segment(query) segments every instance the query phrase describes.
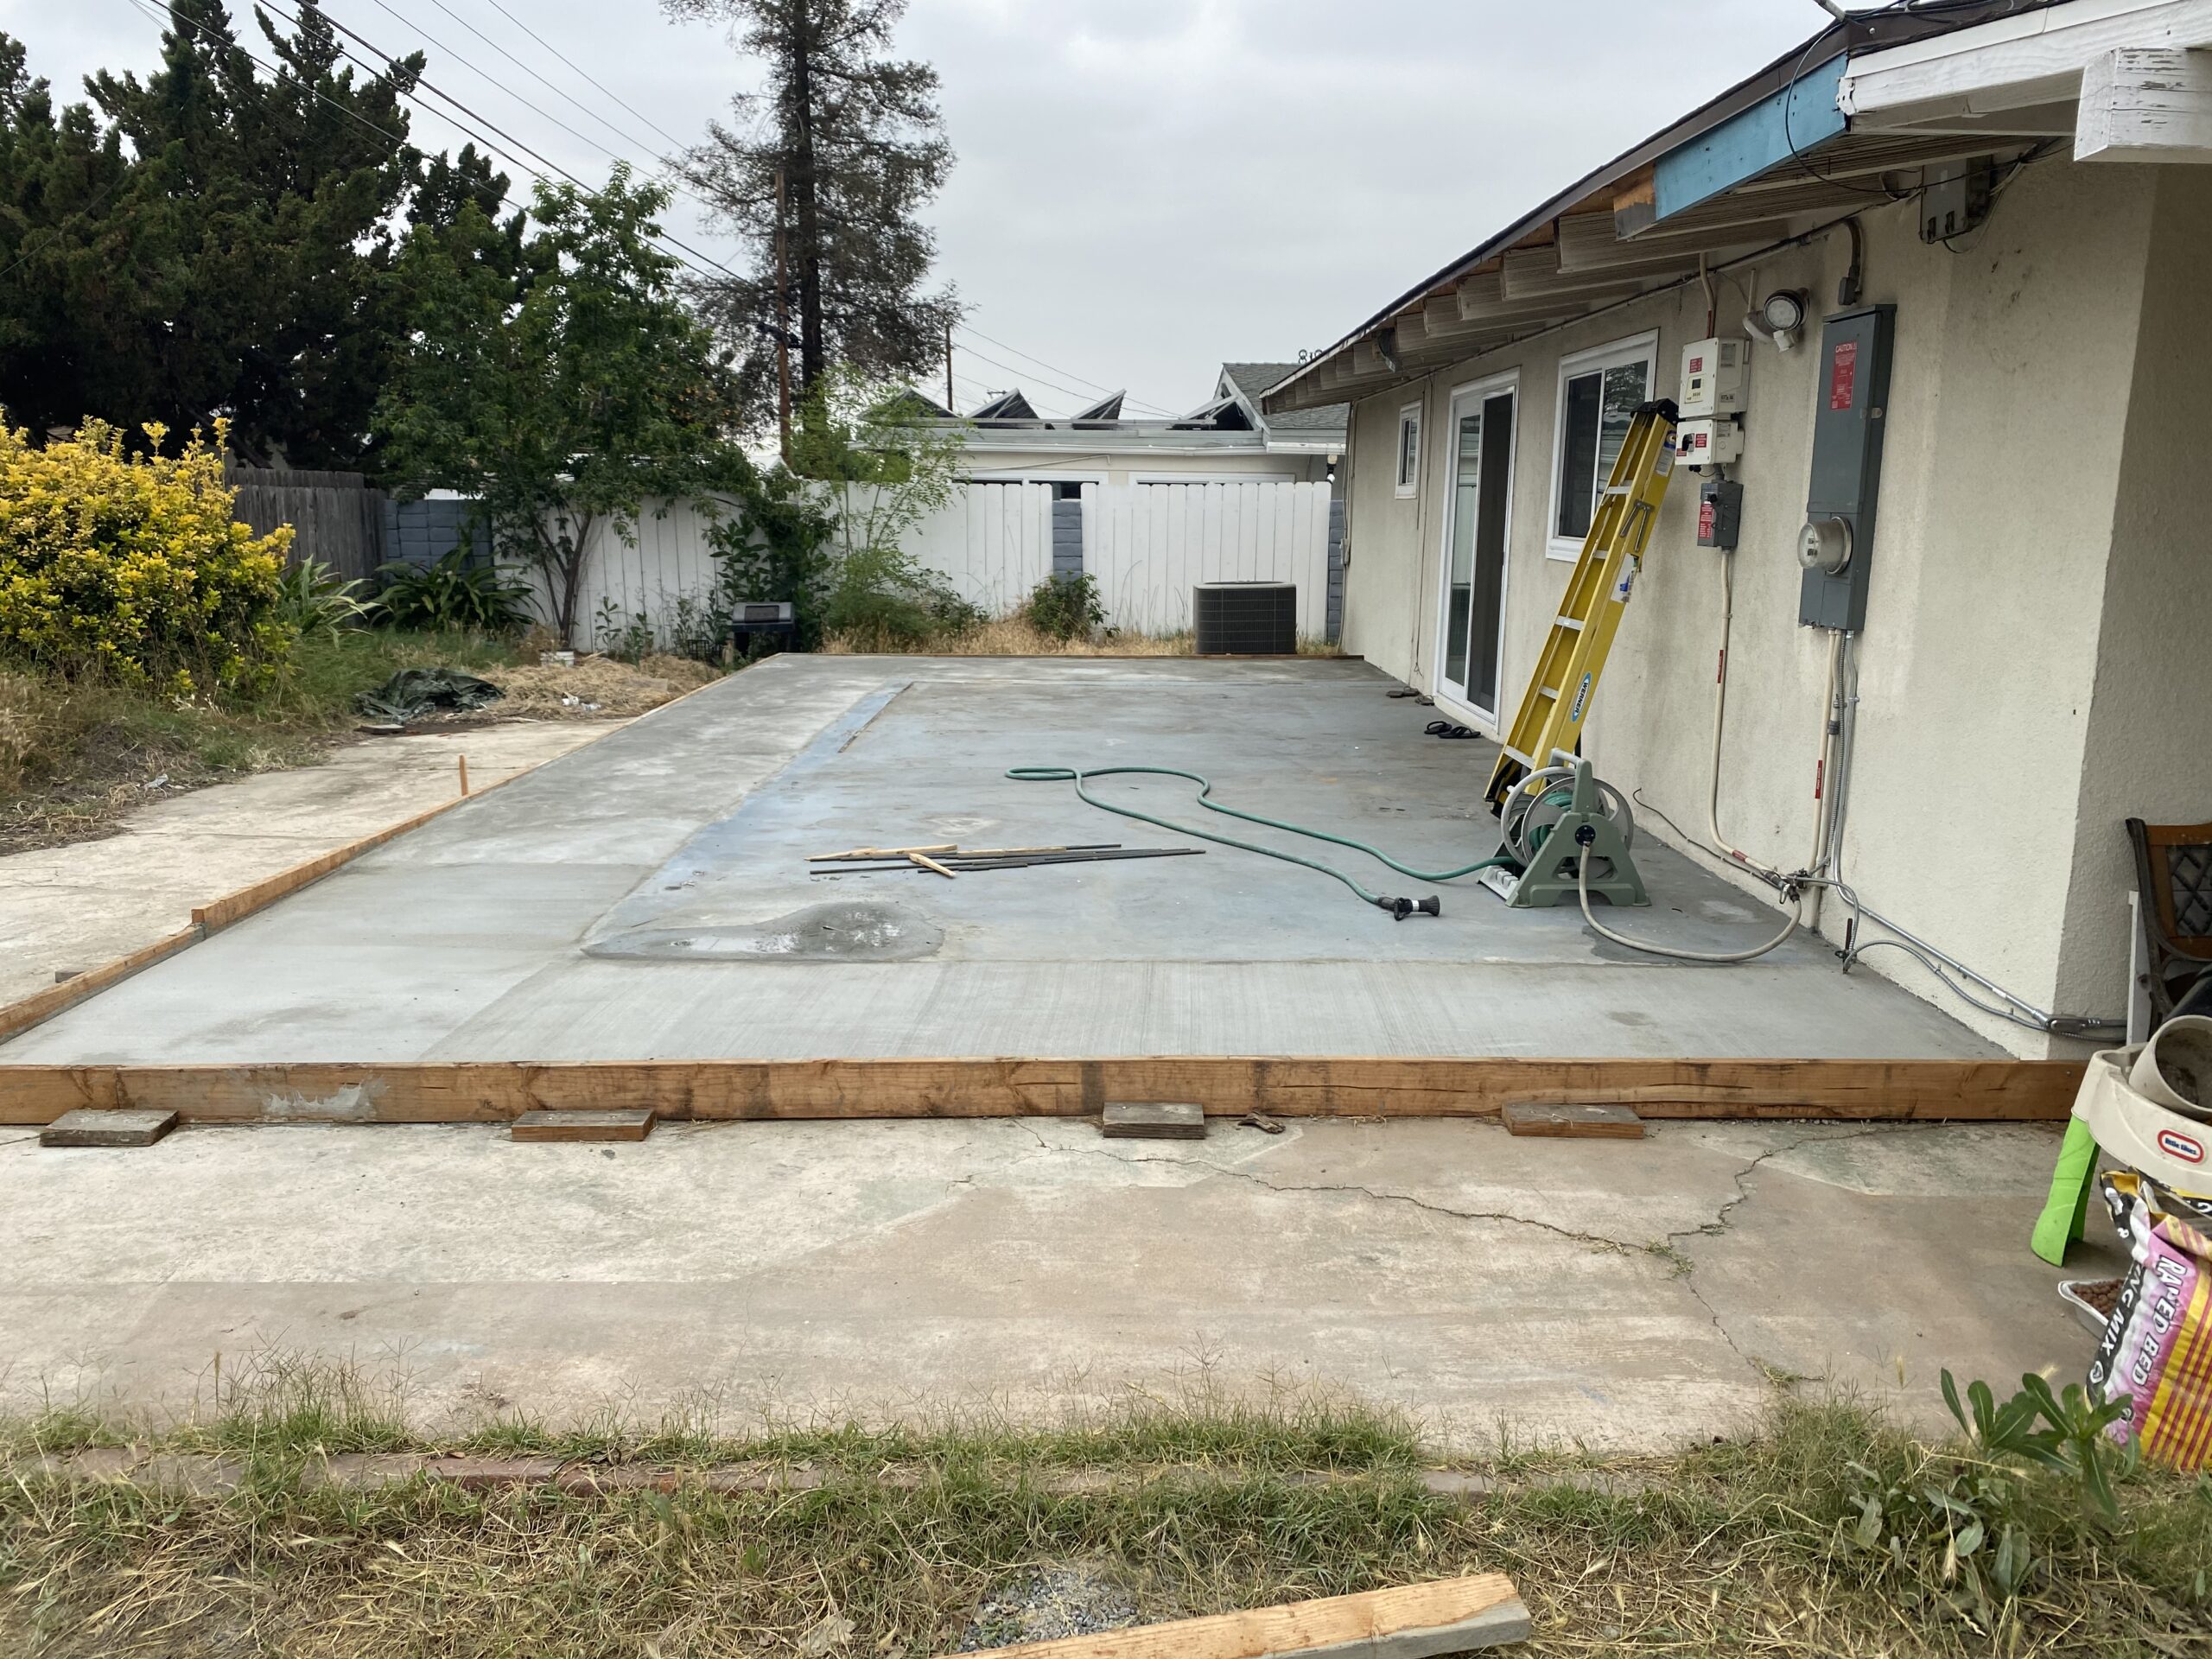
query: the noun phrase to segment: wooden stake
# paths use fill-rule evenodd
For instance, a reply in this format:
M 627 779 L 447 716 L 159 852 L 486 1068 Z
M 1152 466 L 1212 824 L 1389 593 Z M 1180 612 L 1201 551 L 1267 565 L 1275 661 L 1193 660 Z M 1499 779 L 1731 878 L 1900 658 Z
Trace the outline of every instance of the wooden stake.
M 936 873 L 947 879 L 957 879 L 956 872 L 920 852 L 911 852 L 906 855 L 912 863 L 925 869 Z
M 470 793 L 467 765 L 465 754 L 459 754 L 457 758 L 458 766 L 459 790 L 461 796 L 466 797 Z

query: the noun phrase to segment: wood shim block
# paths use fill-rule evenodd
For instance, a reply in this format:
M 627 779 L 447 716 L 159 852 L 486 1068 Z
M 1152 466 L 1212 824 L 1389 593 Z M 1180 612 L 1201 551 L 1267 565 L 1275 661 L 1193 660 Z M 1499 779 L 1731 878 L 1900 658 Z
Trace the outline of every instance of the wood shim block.
M 1206 1134 L 1203 1106 L 1193 1103 L 1109 1101 L 1103 1105 L 1102 1131 L 1109 1138 L 1140 1138 L 1203 1140 Z
M 995 1649 L 1000 1659 L 1425 1659 L 1521 1642 L 1531 1633 L 1530 1619 L 1510 1580 L 1501 1574 L 1486 1574 Z
M 1645 1134 L 1643 1120 L 1629 1107 L 1613 1104 L 1571 1103 L 1510 1103 L 1503 1107 L 1501 1115 L 1506 1128 L 1516 1136 L 1641 1139 Z
M 152 1145 L 175 1128 L 179 1117 L 175 1110 L 111 1109 L 78 1109 L 65 1114 L 46 1127 L 39 1135 L 41 1147 L 140 1147 Z
M 512 1122 L 511 1140 L 534 1142 L 642 1141 L 649 1135 L 656 1122 L 656 1112 L 651 1109 L 600 1109 L 537 1110 L 524 1113 Z

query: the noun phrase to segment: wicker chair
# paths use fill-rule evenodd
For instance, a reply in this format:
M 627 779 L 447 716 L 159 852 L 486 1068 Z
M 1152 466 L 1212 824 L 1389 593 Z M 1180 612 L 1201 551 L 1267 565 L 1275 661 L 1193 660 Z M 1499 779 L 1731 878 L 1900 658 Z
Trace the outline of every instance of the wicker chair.
M 2212 823 L 2156 826 L 2132 817 L 2125 822 L 2135 854 L 2147 970 L 2140 980 L 2149 996 L 2152 1029 L 2157 1029 L 2195 989 L 2194 1007 L 2212 993 Z

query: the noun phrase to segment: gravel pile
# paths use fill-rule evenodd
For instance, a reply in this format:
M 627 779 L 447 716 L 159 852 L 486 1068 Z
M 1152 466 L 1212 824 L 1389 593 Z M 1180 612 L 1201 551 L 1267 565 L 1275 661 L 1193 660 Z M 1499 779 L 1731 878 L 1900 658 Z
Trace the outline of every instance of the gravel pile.
M 1062 1566 L 1028 1575 L 988 1593 L 979 1605 L 956 1651 L 971 1652 L 1032 1642 L 1047 1641 L 1128 1627 L 1138 1621 L 1137 1607 L 1127 1593 L 1092 1569 Z

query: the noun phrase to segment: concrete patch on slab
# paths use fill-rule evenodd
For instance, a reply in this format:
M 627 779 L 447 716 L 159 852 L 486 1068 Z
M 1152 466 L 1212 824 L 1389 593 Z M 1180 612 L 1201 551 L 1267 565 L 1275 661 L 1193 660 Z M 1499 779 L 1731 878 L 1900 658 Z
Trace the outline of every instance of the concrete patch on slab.
M 599 939 L 586 946 L 586 955 L 613 960 L 676 961 L 898 962 L 914 960 L 934 954 L 944 944 L 944 929 L 916 911 L 888 901 L 844 901 L 809 906 L 788 914 L 757 923 L 640 928 Z
M 375 1122 L 377 1103 L 385 1090 L 382 1082 L 372 1079 L 359 1084 L 345 1085 L 327 1096 L 311 1099 L 302 1095 L 272 1092 L 265 1097 L 262 1109 L 264 1118 L 274 1122 L 365 1123 Z

